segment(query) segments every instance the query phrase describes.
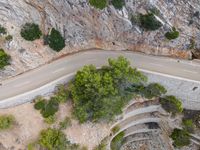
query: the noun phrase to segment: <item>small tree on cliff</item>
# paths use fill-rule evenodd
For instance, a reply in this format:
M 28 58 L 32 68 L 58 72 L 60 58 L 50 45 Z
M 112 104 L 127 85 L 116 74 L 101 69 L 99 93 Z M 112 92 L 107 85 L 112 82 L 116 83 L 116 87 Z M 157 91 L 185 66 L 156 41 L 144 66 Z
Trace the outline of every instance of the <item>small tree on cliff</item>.
M 51 29 L 49 36 L 48 37 L 48 43 L 50 47 L 51 48 L 56 51 L 58 52 L 62 50 L 65 46 L 65 40 L 62 36 L 60 32 L 53 28 L 52 27 L 52 31 Z

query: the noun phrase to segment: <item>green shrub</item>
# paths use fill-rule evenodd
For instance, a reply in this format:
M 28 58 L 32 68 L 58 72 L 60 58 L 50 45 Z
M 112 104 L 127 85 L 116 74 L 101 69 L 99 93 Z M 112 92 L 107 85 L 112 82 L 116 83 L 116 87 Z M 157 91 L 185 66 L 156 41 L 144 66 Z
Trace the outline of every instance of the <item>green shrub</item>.
M 45 100 L 41 100 L 37 101 L 34 105 L 34 108 L 37 110 L 41 110 L 45 108 L 46 103 Z
M 46 104 L 44 108 L 44 109 L 41 110 L 41 113 L 44 118 L 49 118 L 47 117 L 52 116 L 58 111 L 59 105 L 57 101 L 53 99 L 50 99 Z
M 10 65 L 10 56 L 9 55 L 5 53 L 3 49 L 0 49 L 0 69 L 4 69 L 5 66 Z
M 36 110 L 40 110 L 40 112 L 44 118 L 47 118 L 51 116 L 55 116 L 53 115 L 58 111 L 59 105 L 59 104 L 55 98 L 53 97 L 48 101 L 43 99 L 40 97 L 36 99 L 36 103 L 35 103 L 34 107 Z
M 22 28 L 20 33 L 23 38 L 28 41 L 33 41 L 40 38 L 42 34 L 42 33 L 38 25 L 33 23 L 26 23 Z
M 60 32 L 53 28 L 52 29 L 50 32 L 50 35 L 48 37 L 48 43 L 50 47 L 51 48 L 56 51 L 58 52 L 62 50 L 65 46 L 65 40 L 62 36 Z
M 8 41 L 12 41 L 13 37 L 10 35 L 8 35 L 4 38 Z
M 96 7 L 94 8 L 103 9 L 107 6 L 107 0 L 89 0 L 90 5 Z
M 39 143 L 42 147 L 47 149 L 50 150 L 65 150 L 67 149 L 67 145 L 69 142 L 66 138 L 66 137 L 63 132 L 60 131 L 60 130 L 48 128 L 49 129 L 43 130 L 41 131 L 39 139 Z
M 5 116 L 0 116 L 0 130 L 3 130 L 8 129 L 12 127 L 15 121 L 14 117 L 11 115 L 3 115 Z
M 147 30 L 151 30 L 153 31 L 159 29 L 161 26 L 162 28 L 162 23 L 156 19 L 156 18 L 153 13 L 149 13 L 144 15 L 142 14 L 140 14 L 140 23 L 143 28 Z
M 178 148 L 189 145 L 190 143 L 190 137 L 189 133 L 185 130 L 178 129 L 174 129 L 174 130 L 170 136 L 173 140 L 173 145 Z
M 72 124 L 71 119 L 68 117 L 66 117 L 63 121 L 59 123 L 60 129 L 63 130 L 71 126 Z
M 183 128 L 188 132 L 191 133 L 195 132 L 194 131 L 195 126 L 192 119 L 184 119 L 182 123 L 183 124 Z
M 104 120 L 108 121 L 112 120 L 115 115 L 122 113 L 122 109 L 131 99 L 133 94 L 126 93 L 127 85 L 138 84 L 145 82 L 147 80 L 145 76 L 140 72 L 133 68 L 131 68 L 130 63 L 125 57 L 120 57 L 116 59 L 109 59 L 109 66 L 104 66 L 103 68 L 99 69 L 92 65 L 83 67 L 75 76 L 75 78 L 70 87 L 71 92 L 73 100 L 74 111 L 73 113 L 80 122 L 82 123 L 88 120 L 95 121 Z
M 51 124 L 55 123 L 56 119 L 55 115 L 51 115 L 53 116 L 50 116 L 44 119 L 45 123 L 50 124 Z
M 0 34 L 4 34 L 3 35 L 7 34 L 6 28 L 4 28 L 4 27 L 0 25 Z
M 117 136 L 115 136 L 111 142 L 111 150 L 120 150 L 121 145 L 122 147 L 123 142 L 124 132 L 120 132 Z
M 152 83 L 150 84 L 146 87 L 145 88 L 143 92 L 142 93 L 143 96 L 149 99 L 156 97 L 158 97 L 166 93 L 167 91 L 163 86 L 157 83 Z
M 54 98 L 55 96 L 55 98 L 58 102 L 59 103 L 63 103 L 67 102 L 67 101 L 69 98 L 70 93 L 68 89 L 63 85 L 61 84 L 62 85 L 58 85 L 58 87 L 56 88 L 58 88 L 56 93 L 55 94 Z
M 122 9 L 125 4 L 125 1 L 123 0 L 112 0 L 111 3 L 116 9 Z
M 29 143 L 27 147 L 28 150 L 37 150 L 36 147 L 37 144 L 35 143 Z
M 163 108 L 168 112 L 170 112 L 174 115 L 177 113 L 181 113 L 183 111 L 182 102 L 174 96 L 167 96 L 160 98 L 160 102 Z
M 151 8 L 148 10 L 149 12 L 154 14 L 158 16 L 159 14 L 160 16 L 160 10 L 155 7 Z
M 165 35 L 166 38 L 170 40 L 171 40 L 175 39 L 179 37 L 179 33 L 176 29 L 174 26 L 171 32 L 167 32 Z
M 118 126 L 114 126 L 116 127 L 112 128 L 112 132 L 113 134 L 117 133 L 120 129 L 120 127 Z

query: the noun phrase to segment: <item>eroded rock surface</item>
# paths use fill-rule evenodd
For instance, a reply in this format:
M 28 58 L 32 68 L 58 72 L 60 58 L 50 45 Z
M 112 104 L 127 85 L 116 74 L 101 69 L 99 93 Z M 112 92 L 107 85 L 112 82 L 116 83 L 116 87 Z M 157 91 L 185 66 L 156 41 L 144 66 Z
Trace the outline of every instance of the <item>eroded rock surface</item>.
M 6 49 L 13 59 L 12 66 L 7 68 L 6 71 L 0 73 L 1 78 L 10 75 L 14 75 L 36 67 L 64 54 L 85 49 L 96 48 L 120 50 L 124 50 L 126 49 L 143 52 L 149 54 L 169 56 L 172 57 L 191 58 L 191 53 L 189 50 L 191 47 L 191 39 L 195 40 L 195 47 L 200 47 L 199 38 L 200 40 L 200 17 L 199 13 L 200 7 L 200 1 L 196 0 L 131 0 L 125 0 L 127 5 L 121 10 L 117 10 L 112 6 L 110 5 L 102 11 L 94 8 L 89 5 L 88 0 L 14 0 L 0 0 L 0 24 L 6 27 L 9 33 L 14 36 L 13 41 L 3 45 Z M 48 33 L 49 29 L 53 27 L 59 30 L 66 39 L 66 48 L 60 53 L 56 54 L 46 46 L 43 46 L 42 41 L 36 41 L 33 43 L 24 41 L 19 34 L 21 26 L 27 22 L 34 22 L 39 24 L 44 34 Z M 149 31 L 147 32 L 143 30 L 134 23 L 130 21 L 132 16 L 140 13 L 144 13 L 153 8 L 158 10 L 161 12 L 158 16 L 163 22 L 164 26 L 158 30 L 153 32 Z M 180 37 L 178 39 L 170 41 L 166 40 L 164 34 L 171 29 L 174 25 L 180 33 Z

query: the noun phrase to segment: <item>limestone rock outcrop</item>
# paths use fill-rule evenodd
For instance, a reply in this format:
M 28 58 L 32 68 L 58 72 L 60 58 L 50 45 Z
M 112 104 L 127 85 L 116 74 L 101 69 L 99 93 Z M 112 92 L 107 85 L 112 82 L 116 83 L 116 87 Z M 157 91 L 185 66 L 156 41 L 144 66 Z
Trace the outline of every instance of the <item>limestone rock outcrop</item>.
M 89 5 L 88 0 L 6 0 L 0 0 L 0 24 L 6 27 L 9 33 L 14 37 L 13 41 L 4 45 L 10 55 L 14 57 L 13 59 L 11 68 L 7 68 L 7 73 L 1 71 L 0 76 L 11 75 L 36 67 L 64 54 L 80 50 L 94 48 L 99 48 L 109 50 L 125 50 L 127 49 L 142 52 L 147 54 L 160 55 L 188 59 L 192 57 L 189 49 L 191 48 L 191 39 L 195 40 L 195 47 L 200 48 L 200 22 L 200 12 L 199 14 L 200 1 L 196 0 L 142 0 L 125 0 L 125 7 L 121 10 L 117 10 L 111 5 L 102 10 L 96 9 Z M 34 22 L 40 25 L 43 33 L 47 34 L 50 28 L 54 27 L 60 31 L 66 40 L 66 48 L 58 54 L 56 54 L 50 50 L 47 46 L 43 46 L 41 41 L 37 41 L 33 43 L 27 42 L 22 39 L 19 34 L 21 26 L 27 22 Z M 159 19 L 161 19 L 164 25 L 163 27 L 156 31 L 145 31 L 135 24 L 131 22 L 131 17 L 140 13 L 144 13 L 152 8 L 160 11 Z M 180 37 L 178 39 L 170 41 L 166 40 L 164 34 L 171 29 L 174 25 L 180 33 Z

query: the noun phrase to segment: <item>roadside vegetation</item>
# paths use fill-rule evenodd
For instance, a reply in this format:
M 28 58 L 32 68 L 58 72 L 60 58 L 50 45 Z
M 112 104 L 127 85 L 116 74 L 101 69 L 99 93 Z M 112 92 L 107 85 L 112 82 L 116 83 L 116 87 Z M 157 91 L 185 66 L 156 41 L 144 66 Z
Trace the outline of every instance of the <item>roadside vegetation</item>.
M 61 103 L 66 103 L 71 97 L 73 109 L 73 116 L 81 123 L 85 123 L 86 121 L 97 122 L 104 121 L 108 122 L 116 118 L 114 116 L 121 114 L 124 107 L 130 100 L 137 96 L 141 96 L 147 99 L 159 99 L 161 105 L 166 111 L 174 116 L 183 112 L 183 108 L 181 100 L 171 95 L 164 95 L 168 92 L 163 86 L 157 83 L 147 83 L 147 77 L 135 68 L 131 68 L 129 60 L 121 56 L 115 59 L 108 59 L 108 65 L 97 69 L 95 66 L 91 65 L 85 66 L 77 72 L 74 78 L 71 82 L 68 87 L 64 85 L 59 85 L 56 90 L 53 96 L 51 96 L 49 100 L 39 97 L 35 100 L 35 109 L 40 111 L 41 115 L 43 116 L 46 123 L 55 125 L 56 119 L 56 113 L 58 110 Z M 36 144 L 43 148 L 52 150 L 57 149 L 64 149 L 74 150 L 72 149 L 81 150 L 87 149 L 74 144 L 71 144 L 62 131 L 64 130 L 72 125 L 71 118 L 67 117 L 65 119 L 59 122 L 55 128 L 49 128 L 41 132 L 39 139 Z M 183 125 L 183 129 L 174 129 L 170 137 L 172 138 L 175 147 L 181 147 L 190 144 L 190 135 L 194 130 L 194 123 L 197 117 L 195 119 L 191 120 L 184 118 L 182 125 Z M 120 132 L 111 142 L 111 150 L 117 150 L 123 143 L 123 139 L 124 133 Z M 105 141 L 95 148 L 95 150 L 105 150 L 106 146 L 106 142 Z M 120 130 L 120 126 L 115 126 L 112 130 L 112 135 L 116 134 Z
M 48 100 L 44 99 L 45 98 L 38 96 L 35 100 L 34 108 L 39 111 L 40 111 L 41 115 L 44 117 L 44 121 L 49 124 L 53 124 L 56 120 L 56 113 L 59 109 L 59 105 L 62 103 L 68 102 L 66 101 L 69 100 L 69 92 L 67 88 L 63 85 L 59 85 L 58 84 L 57 89 L 53 96 Z
M 74 109 L 74 114 L 77 119 L 82 123 L 88 120 L 92 121 L 107 120 L 111 120 L 116 115 L 121 113 L 123 108 L 131 99 L 133 95 L 130 93 L 126 92 L 126 88 L 133 84 L 141 84 L 147 80 L 146 76 L 145 76 L 140 72 L 135 69 L 131 68 L 130 64 L 127 59 L 123 57 L 119 57 L 118 59 L 108 59 L 109 65 L 105 66 L 98 70 L 94 65 L 86 66 L 82 69 L 76 74 L 73 82 L 70 87 L 71 92 L 73 101 Z
M 10 65 L 10 59 L 11 59 L 9 55 L 7 54 L 6 53 L 3 49 L 0 49 L 0 69 L 4 69 L 5 66 Z
M 14 125 L 15 121 L 15 120 L 14 116 L 10 115 L 1 115 L 0 118 L 0 131 L 3 130 L 9 129 Z

